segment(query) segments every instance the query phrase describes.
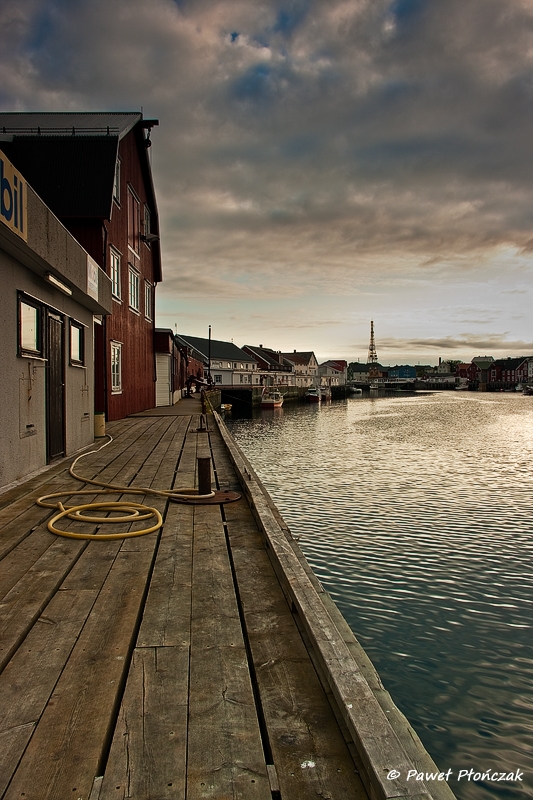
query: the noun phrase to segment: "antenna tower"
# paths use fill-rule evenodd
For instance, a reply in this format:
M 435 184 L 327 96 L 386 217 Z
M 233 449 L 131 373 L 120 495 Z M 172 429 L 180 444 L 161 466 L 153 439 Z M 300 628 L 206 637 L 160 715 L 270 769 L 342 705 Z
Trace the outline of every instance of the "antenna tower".
M 368 364 L 374 364 L 378 363 L 378 358 L 375 343 L 373 322 L 372 320 L 371 323 L 370 342 L 367 361 Z

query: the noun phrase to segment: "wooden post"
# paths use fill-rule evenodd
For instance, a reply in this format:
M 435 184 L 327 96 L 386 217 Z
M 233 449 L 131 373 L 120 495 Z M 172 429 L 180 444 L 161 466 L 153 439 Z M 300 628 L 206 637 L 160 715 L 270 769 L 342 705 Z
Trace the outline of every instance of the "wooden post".
M 201 495 L 206 495 L 211 493 L 211 457 L 197 457 L 198 473 L 198 493 Z

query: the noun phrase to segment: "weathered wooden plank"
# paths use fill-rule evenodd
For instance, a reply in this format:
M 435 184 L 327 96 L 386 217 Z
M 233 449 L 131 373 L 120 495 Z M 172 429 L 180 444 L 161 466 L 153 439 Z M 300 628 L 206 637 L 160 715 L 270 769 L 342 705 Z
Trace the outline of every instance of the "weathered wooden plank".
M 190 637 L 193 528 L 193 507 L 174 504 L 170 504 L 165 520 L 164 525 L 138 639 L 138 647 L 184 646 L 189 647 Z
M 87 542 L 61 538 L 53 542 L 43 555 L 24 575 L 3 599 L 0 605 L 0 671 L 4 667 L 54 594 L 86 546 Z
M 172 800 L 185 797 L 187 740 L 188 688 L 188 671 L 189 649 L 185 647 L 137 648 L 134 653 L 117 725 L 98 800 Z
M 146 579 L 151 565 L 151 552 L 119 552 L 51 697 L 39 721 L 5 796 L 6 800 L 61 800 L 73 796 L 86 800 L 89 796 L 107 745 L 107 740 L 115 721 L 115 711 L 140 613 Z
M 282 795 L 295 799 L 314 796 L 367 799 L 367 794 L 356 771 L 354 763 L 319 680 L 263 546 L 249 509 L 243 504 L 226 505 L 228 531 L 247 631 L 257 678 L 259 692 L 275 766 Z
M 0 676 L 0 796 L 8 784 L 52 692 L 56 682 L 75 643 L 119 548 L 119 542 L 99 543 L 97 547 L 87 547 L 63 583 Z
M 166 515 L 139 634 L 100 793 L 100 800 L 107 798 L 168 798 L 185 797 L 186 775 L 190 631 L 191 621 L 191 581 L 194 508 L 170 503 Z M 182 418 L 172 426 L 173 437 L 154 479 L 154 484 L 171 486 L 177 463 L 180 458 L 180 476 L 185 466 L 194 467 L 195 443 L 193 437 L 184 443 L 188 419 Z M 179 458 L 185 443 L 186 457 Z
M 187 798 L 267 798 L 271 797 L 247 661 L 219 509 L 215 506 L 196 506 L 194 512 L 193 596 L 192 601 Z

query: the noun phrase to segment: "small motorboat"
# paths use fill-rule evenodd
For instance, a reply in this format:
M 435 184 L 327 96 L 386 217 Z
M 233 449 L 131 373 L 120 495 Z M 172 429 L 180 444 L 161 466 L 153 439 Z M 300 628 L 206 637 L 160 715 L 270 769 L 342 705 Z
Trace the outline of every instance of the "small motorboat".
M 279 391 L 270 389 L 264 389 L 262 394 L 261 401 L 261 408 L 281 408 L 283 404 L 283 395 Z
M 309 387 L 305 393 L 304 398 L 306 402 L 317 403 L 321 403 L 321 394 L 319 389 L 315 387 Z

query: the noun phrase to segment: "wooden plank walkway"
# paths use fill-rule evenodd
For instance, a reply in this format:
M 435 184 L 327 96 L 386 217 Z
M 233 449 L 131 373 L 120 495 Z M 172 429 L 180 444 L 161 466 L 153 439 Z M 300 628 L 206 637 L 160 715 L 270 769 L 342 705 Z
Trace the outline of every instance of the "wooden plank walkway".
M 46 521 L 52 513 L 34 504 L 36 498 L 49 492 L 87 488 L 69 476 L 67 461 L 0 496 L 0 797 L 6 800 L 109 800 L 113 798 L 143 800 L 222 798 L 297 800 L 317 797 L 356 800 L 368 798 L 353 757 L 353 744 L 341 717 L 332 711 L 331 695 L 309 653 L 309 641 L 282 588 L 246 498 L 229 505 L 190 506 L 147 495 L 146 503 L 160 509 L 165 523 L 158 533 L 115 541 L 88 541 L 58 537 L 47 532 Z M 167 489 L 195 486 L 197 456 L 211 455 L 217 487 L 238 490 L 238 480 L 224 441 L 211 419 L 209 434 L 198 433 L 200 404 L 196 400 L 180 402 L 173 413 L 158 410 L 107 426 L 114 442 L 79 462 L 77 473 L 123 486 Z M 87 530 L 87 523 L 62 521 L 71 530 Z M 115 497 L 142 502 L 142 497 L 123 491 Z

